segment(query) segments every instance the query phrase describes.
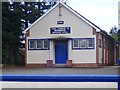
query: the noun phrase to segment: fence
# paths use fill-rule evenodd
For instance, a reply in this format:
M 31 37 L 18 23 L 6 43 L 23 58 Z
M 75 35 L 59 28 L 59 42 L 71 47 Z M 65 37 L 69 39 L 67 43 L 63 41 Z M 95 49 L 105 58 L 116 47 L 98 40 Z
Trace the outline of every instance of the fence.
M 0 80 L 4 82 L 4 81 L 8 81 L 13 82 L 11 81 L 18 82 L 118 82 L 118 90 L 120 90 L 119 85 L 120 87 L 120 76 L 118 75 L 2 75 Z

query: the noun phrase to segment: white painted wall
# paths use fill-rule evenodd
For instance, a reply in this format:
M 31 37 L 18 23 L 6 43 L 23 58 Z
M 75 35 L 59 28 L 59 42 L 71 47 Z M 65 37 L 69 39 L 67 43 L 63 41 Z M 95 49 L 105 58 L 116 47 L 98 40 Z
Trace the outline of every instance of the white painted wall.
M 33 50 L 35 51 L 29 50 L 28 53 L 28 59 L 27 63 L 32 64 L 45 63 L 47 63 L 47 60 L 49 60 L 49 51 L 47 50 Z
M 74 63 L 96 63 L 96 57 L 95 50 L 73 50 L 73 60 L 72 58 L 73 62 Z
M 62 16 L 58 16 L 60 15 L 58 13 L 59 9 L 57 6 L 55 9 L 48 14 L 37 23 L 30 29 L 30 36 L 28 38 L 34 39 L 38 39 L 55 38 L 63 37 L 66 38 L 95 38 L 95 42 L 96 44 L 96 38 L 94 34 L 93 36 L 93 31 L 91 26 L 86 23 L 81 19 L 76 16 L 70 11 L 68 10 L 64 7 L 63 6 L 61 10 Z M 73 60 L 73 63 L 96 63 L 96 45 L 95 45 L 95 49 L 85 50 L 72 50 L 72 43 L 70 39 L 68 42 L 68 58 L 69 60 Z M 35 63 L 39 64 L 40 63 L 46 63 L 48 59 L 49 60 L 54 60 L 53 62 L 55 63 L 55 58 L 54 41 L 52 40 L 50 40 L 50 50 L 27 50 L 27 63 L 35 64 Z M 71 33 L 69 34 L 50 34 L 50 28 L 52 27 L 71 27 Z M 59 25 L 57 25 L 57 21 L 62 21 L 63 19 L 64 23 L 65 24 Z
M 72 40 L 69 40 L 68 43 L 68 60 L 73 60 L 73 56 L 72 45 Z
M 76 17 L 73 13 L 67 10 L 66 8 L 62 7 L 61 13 L 62 11 L 62 16 L 59 16 L 58 12 L 59 10 L 58 6 L 57 8 L 56 8 L 39 21 L 39 22 L 32 27 L 30 31 L 30 37 L 37 38 L 35 37 L 46 38 L 44 37 L 51 38 L 55 38 L 60 37 L 62 36 L 67 38 L 70 37 L 84 37 L 92 35 L 92 27 L 90 27 L 87 23 L 83 22 L 80 18 Z M 66 26 L 71 27 L 71 34 L 50 34 L 50 27 L 64 27 Z M 63 20 L 65 24 L 59 25 L 57 25 L 57 21 L 60 21 L 58 20 Z
M 28 47 L 27 48 L 27 64 L 36 64 L 43 63 L 47 63 L 47 60 L 49 60 L 50 56 L 49 50 L 28 50 Z M 29 38 L 28 36 L 27 40 L 30 39 L 41 39 L 39 38 Z M 28 42 L 27 41 L 27 46 L 28 46 Z
M 50 40 L 50 45 L 49 56 L 50 54 L 49 60 L 54 60 L 54 53 L 55 55 L 54 50 L 54 41 L 52 40 Z
M 73 63 L 96 63 L 96 46 L 95 44 L 95 48 L 93 49 L 86 49 L 80 50 L 82 49 L 76 50 L 72 50 L 71 48 L 70 54 L 71 58 L 70 56 L 70 61 L 71 59 Z M 90 38 L 94 38 L 95 40 L 94 44 L 95 43 L 96 43 L 96 39 L 95 36 Z M 85 38 L 89 38 L 91 37 L 87 37 Z

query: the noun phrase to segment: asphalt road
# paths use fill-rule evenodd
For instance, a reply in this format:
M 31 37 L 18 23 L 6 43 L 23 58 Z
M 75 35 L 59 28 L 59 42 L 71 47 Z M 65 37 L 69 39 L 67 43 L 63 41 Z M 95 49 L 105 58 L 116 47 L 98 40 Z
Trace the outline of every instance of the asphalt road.
M 114 66 L 113 67 L 109 67 L 95 68 L 6 68 L 2 69 L 2 74 L 7 74 L 22 75 L 26 75 L 24 74 L 31 75 L 85 75 L 83 74 L 88 75 L 118 75 L 119 73 L 119 71 L 120 67 Z

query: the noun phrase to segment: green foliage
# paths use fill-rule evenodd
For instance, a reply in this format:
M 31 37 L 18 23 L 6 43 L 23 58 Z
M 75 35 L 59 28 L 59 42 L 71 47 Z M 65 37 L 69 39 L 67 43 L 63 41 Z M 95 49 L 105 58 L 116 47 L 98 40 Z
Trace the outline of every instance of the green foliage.
M 28 23 L 31 24 L 35 21 L 41 16 L 49 9 L 50 9 L 50 7 L 51 5 L 45 3 L 47 2 L 25 2 L 25 4 L 20 6 L 20 8 L 22 11 L 22 17 L 20 18 L 24 21 L 22 21 L 23 25 L 23 29 L 27 28 L 28 27 Z
M 9 6 L 9 3 L 7 2 L 3 2 L 2 5 L 2 13 L 3 11 L 2 16 L 3 16 L 2 19 L 2 61 L 3 63 L 7 63 L 10 62 L 10 58 L 11 56 L 9 55 L 11 46 L 12 47 L 15 47 L 16 49 L 18 48 L 20 44 L 19 40 L 20 40 L 19 36 L 20 36 L 22 32 L 21 31 L 21 25 L 20 21 L 21 21 L 19 16 L 20 14 L 19 10 L 17 9 L 11 10 Z
M 17 60 L 17 53 L 19 50 L 19 48 L 21 44 L 20 42 L 21 40 L 20 36 L 24 37 L 22 33 L 23 30 L 27 28 L 29 24 L 31 24 L 41 16 L 49 9 L 51 5 L 49 5 L 44 2 L 25 2 L 25 4 L 24 5 L 19 2 L 15 2 L 12 4 L 11 4 L 7 2 L 3 2 L 2 5 L 2 63 L 6 64 L 9 63 L 15 64 L 15 63 Z
M 119 29 L 117 33 L 118 39 L 119 43 L 120 41 L 120 31 Z
M 114 40 L 120 42 L 120 30 L 118 30 L 116 26 L 112 27 L 111 28 L 109 34 L 111 35 Z

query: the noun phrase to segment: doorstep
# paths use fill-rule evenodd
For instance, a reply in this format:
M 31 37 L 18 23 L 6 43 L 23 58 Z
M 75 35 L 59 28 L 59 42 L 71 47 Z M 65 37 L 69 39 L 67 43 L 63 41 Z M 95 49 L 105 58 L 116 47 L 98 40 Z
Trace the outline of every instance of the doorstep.
M 66 64 L 55 64 L 51 67 L 62 68 L 67 67 Z

